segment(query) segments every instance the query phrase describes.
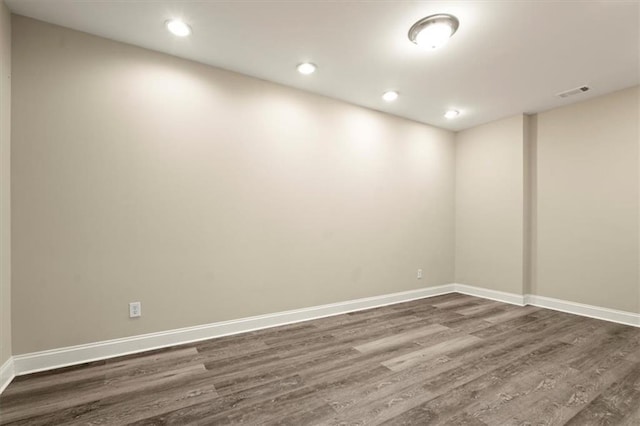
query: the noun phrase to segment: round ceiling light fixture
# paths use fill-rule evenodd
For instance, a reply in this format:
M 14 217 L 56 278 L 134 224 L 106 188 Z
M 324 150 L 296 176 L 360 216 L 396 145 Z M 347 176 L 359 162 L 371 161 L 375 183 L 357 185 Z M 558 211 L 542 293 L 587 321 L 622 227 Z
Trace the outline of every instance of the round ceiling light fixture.
M 452 119 L 457 117 L 457 116 L 461 113 L 457 110 L 452 109 L 447 111 L 446 112 L 444 115 L 447 119 Z
M 382 97 L 384 101 L 390 102 L 394 101 L 398 98 L 399 94 L 397 91 L 387 91 L 383 93 Z
M 304 75 L 308 75 L 313 73 L 316 71 L 317 67 L 315 64 L 307 62 L 303 63 L 300 63 L 297 67 L 298 72 Z
M 190 26 L 184 22 L 178 19 L 166 20 L 165 24 L 168 30 L 173 34 L 180 37 L 185 37 L 191 34 L 192 31 Z
M 414 43 L 421 46 L 426 46 L 433 49 L 443 46 L 448 40 L 457 30 L 459 26 L 459 21 L 455 16 L 448 14 L 435 14 L 426 17 L 416 22 L 410 29 L 408 35 L 409 39 Z

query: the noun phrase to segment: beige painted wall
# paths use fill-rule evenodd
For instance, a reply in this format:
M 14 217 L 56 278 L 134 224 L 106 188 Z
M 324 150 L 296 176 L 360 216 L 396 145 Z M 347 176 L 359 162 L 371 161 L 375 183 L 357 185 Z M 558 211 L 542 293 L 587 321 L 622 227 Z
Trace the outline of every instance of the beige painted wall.
M 638 279 L 639 157 L 639 103 L 640 89 L 637 87 L 538 114 L 537 143 L 537 274 L 534 294 L 638 313 L 640 284 Z
M 22 353 L 443 284 L 453 282 L 454 137 L 453 133 L 229 72 L 20 17 L 14 17 L 13 198 L 14 354 Z M 143 317 L 132 321 L 128 317 L 129 301 L 141 301 Z M 416 280 L 416 269 L 424 269 L 424 279 Z
M 11 202 L 10 162 L 11 138 L 11 15 L 4 2 L 0 1 L 0 366 L 12 355 L 11 338 L 11 228 L 10 224 Z
M 455 278 L 456 283 L 472 285 L 494 290 L 523 294 L 523 225 L 524 209 L 523 190 L 524 162 L 523 115 L 518 115 L 459 132 L 456 137 Z

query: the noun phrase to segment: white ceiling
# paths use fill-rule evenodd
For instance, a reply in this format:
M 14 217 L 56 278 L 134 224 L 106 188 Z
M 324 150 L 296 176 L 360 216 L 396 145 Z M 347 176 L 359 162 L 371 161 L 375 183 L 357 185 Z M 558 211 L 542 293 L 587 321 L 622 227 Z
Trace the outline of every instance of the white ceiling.
M 459 130 L 514 114 L 538 112 L 638 84 L 640 80 L 640 1 L 544 1 L 382 1 L 257 0 L 247 1 L 181 0 L 6 0 L 7 5 L 15 13 L 201 62 L 453 130 Z M 409 27 L 420 18 L 435 13 L 451 13 L 459 18 L 460 28 L 443 49 L 431 51 L 414 45 L 406 38 Z M 166 32 L 164 21 L 173 17 L 181 17 L 193 27 L 193 34 L 184 40 Z M 590 92 L 566 99 L 556 98 L 555 93 L 586 84 L 593 88 Z M 294 66 L 301 61 L 311 61 L 319 66 L 318 72 L 310 76 L 299 75 Z M 392 103 L 383 102 L 380 94 L 389 89 L 399 90 L 400 98 Z M 461 115 L 452 121 L 442 115 L 448 108 L 460 109 Z

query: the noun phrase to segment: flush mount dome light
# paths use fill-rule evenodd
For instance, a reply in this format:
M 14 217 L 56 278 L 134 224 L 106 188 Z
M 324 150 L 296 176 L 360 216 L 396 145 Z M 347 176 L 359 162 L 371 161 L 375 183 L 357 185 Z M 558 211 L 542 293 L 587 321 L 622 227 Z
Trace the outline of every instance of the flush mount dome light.
M 443 46 L 448 40 L 457 30 L 459 26 L 459 21 L 455 16 L 448 14 L 434 14 L 426 17 L 416 22 L 410 29 L 408 35 L 409 39 L 414 43 L 421 46 L 426 46 L 433 49 Z
M 316 71 L 317 67 L 315 64 L 307 62 L 303 63 L 300 63 L 297 67 L 298 72 L 304 75 L 308 75 L 313 73 Z
M 191 34 L 191 27 L 184 22 L 178 19 L 166 20 L 165 24 L 168 30 L 173 34 L 180 37 L 185 37 Z

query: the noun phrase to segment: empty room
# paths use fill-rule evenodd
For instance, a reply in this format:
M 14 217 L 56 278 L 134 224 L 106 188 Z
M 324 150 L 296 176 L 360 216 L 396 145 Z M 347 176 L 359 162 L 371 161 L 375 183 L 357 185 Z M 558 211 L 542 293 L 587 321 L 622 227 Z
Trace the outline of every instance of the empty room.
M 640 425 L 640 0 L 524 1 L 143 0 L 0 0 L 0 425 L 575 425 Z

